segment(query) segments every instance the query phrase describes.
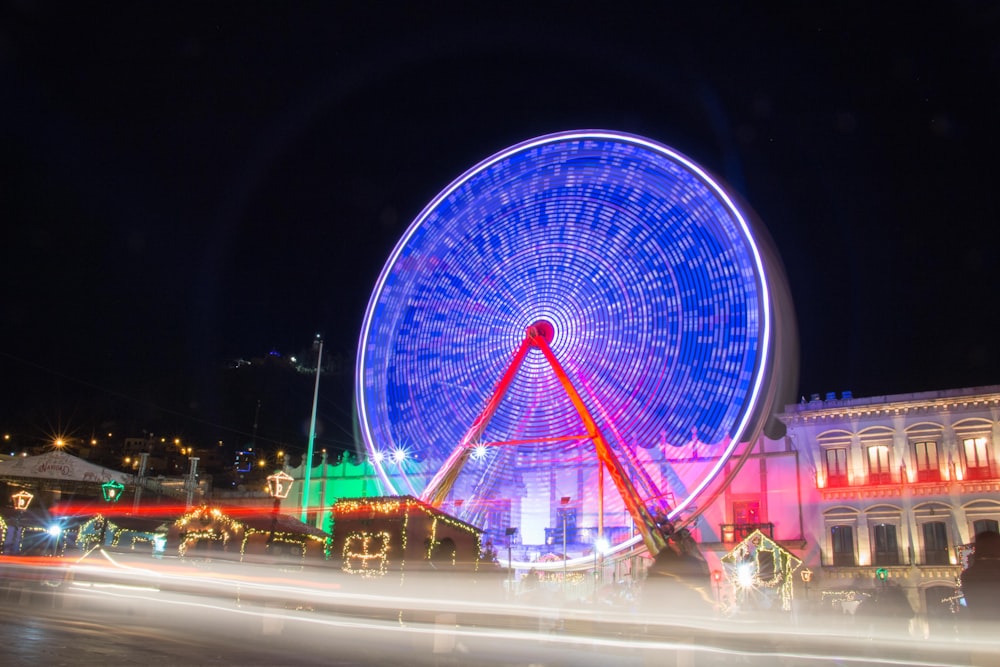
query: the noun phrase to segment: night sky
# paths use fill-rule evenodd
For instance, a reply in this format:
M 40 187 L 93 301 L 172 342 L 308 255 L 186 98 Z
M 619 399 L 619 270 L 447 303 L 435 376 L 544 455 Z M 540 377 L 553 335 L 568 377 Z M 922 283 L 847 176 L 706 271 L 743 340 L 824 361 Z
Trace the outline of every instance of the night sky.
M 564 129 L 599 128 L 639 133 L 679 150 L 724 179 L 757 212 L 784 261 L 797 315 L 801 350 L 799 395 L 848 390 L 867 396 L 1000 384 L 997 342 L 998 155 L 1000 146 L 1000 11 L 990 2 L 946 2 L 923 14 L 909 6 L 902 14 L 846 2 L 825 11 L 790 2 L 788 9 L 752 10 L 739 3 L 704 2 L 652 12 L 627 3 L 549 3 L 546 10 L 473 3 L 253 3 L 98 3 L 100 8 L 44 2 L 4 2 L 0 11 L 0 215 L 4 230 L 0 417 L 4 429 L 36 430 L 91 421 L 96 414 L 170 415 L 180 426 L 202 423 L 245 436 L 254 416 L 252 403 L 241 420 L 213 410 L 216 370 L 235 358 L 303 354 L 317 332 L 324 332 L 327 354 L 352 358 L 367 298 L 389 253 L 410 222 L 437 192 L 478 161 L 523 139 Z M 349 438 L 353 375 L 347 371 L 324 384 L 321 414 L 329 438 Z M 312 393 L 307 385 L 301 415 L 308 417 Z

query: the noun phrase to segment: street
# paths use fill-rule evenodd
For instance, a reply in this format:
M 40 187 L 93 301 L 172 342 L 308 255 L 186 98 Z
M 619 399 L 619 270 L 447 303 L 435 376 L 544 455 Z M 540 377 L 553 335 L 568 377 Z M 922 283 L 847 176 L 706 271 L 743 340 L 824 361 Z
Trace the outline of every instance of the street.
M 825 665 L 968 666 L 971 642 L 919 640 L 873 622 L 847 625 L 839 618 L 803 619 L 790 624 L 785 617 L 732 618 L 685 616 L 683 610 L 668 616 L 609 608 L 529 606 L 513 602 L 477 600 L 463 595 L 461 580 L 435 580 L 432 588 L 411 584 L 412 595 L 404 596 L 369 580 L 353 590 L 333 580 L 324 581 L 311 572 L 283 573 L 270 569 L 207 563 L 195 568 L 184 564 L 93 560 L 94 564 L 68 564 L 46 559 L 29 566 L 5 558 L 0 573 L 0 635 L 6 665 L 102 665 L 147 663 L 151 665 L 347 665 L 555 667 L 621 666 L 712 667 L 727 665 Z M 991 657 L 1000 657 L 994 637 L 973 648 Z

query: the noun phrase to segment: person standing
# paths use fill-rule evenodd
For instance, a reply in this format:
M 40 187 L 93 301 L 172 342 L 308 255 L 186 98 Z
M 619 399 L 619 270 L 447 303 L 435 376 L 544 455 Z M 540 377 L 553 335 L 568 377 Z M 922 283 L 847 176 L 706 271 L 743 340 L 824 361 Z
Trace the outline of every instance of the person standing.
M 992 532 L 982 532 L 975 536 L 975 547 L 971 563 L 961 576 L 962 588 L 970 618 L 974 621 L 1000 621 L 1000 533 Z
M 971 563 L 961 574 L 961 586 L 964 596 L 969 622 L 966 627 L 972 632 L 970 638 L 973 648 L 971 659 L 971 665 L 1000 665 L 1000 656 L 995 647 L 982 643 L 992 639 L 992 630 L 986 633 L 986 629 L 1000 620 L 1000 533 L 992 532 L 981 532 L 975 536 L 975 547 Z

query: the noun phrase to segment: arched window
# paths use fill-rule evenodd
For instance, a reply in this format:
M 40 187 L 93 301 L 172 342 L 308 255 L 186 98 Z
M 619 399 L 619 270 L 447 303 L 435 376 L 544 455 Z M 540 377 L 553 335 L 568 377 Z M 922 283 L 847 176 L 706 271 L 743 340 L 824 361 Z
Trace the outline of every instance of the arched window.
M 913 451 L 916 468 L 916 482 L 935 482 L 940 481 L 941 477 L 940 463 L 938 457 L 938 442 L 929 440 L 924 440 L 913 443 Z
M 991 478 L 991 468 L 989 458 L 989 439 L 984 436 L 962 438 L 962 445 L 966 466 L 965 479 L 972 480 L 983 480 Z
M 833 561 L 833 566 L 855 566 L 856 562 L 854 546 L 854 531 L 852 526 L 844 525 L 835 525 L 831 527 L 831 541 Z
M 872 526 L 873 552 L 873 563 L 880 566 L 891 565 L 898 565 L 900 560 L 899 555 L 899 548 L 897 536 L 897 525 L 888 523 L 877 523 Z
M 950 563 L 947 529 L 946 523 L 941 520 L 922 523 L 923 541 L 923 563 L 927 565 L 946 565 Z

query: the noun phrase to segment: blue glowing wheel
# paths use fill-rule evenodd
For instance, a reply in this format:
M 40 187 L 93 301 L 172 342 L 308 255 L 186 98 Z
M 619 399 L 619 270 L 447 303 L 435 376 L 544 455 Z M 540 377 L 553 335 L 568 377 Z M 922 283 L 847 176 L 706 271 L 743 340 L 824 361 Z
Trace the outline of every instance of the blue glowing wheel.
M 717 476 L 740 443 L 758 432 L 766 399 L 772 342 L 771 299 L 764 257 L 744 212 L 715 180 L 693 162 L 665 146 L 637 136 L 607 131 L 574 131 L 545 136 L 521 143 L 490 157 L 457 178 L 418 215 L 392 253 L 375 286 L 363 322 L 358 351 L 356 397 L 362 436 L 386 492 L 419 495 L 448 459 L 492 396 L 530 326 L 541 332 L 595 421 L 632 475 L 647 480 L 642 492 L 668 496 L 671 516 L 689 507 Z M 541 472 L 554 466 L 591 465 L 595 446 L 581 434 L 580 414 L 544 355 L 533 349 L 520 364 L 455 488 L 455 497 L 513 500 L 522 517 L 549 510 L 530 509 L 527 497 L 560 497 L 555 485 L 537 493 L 530 488 Z M 460 514 L 484 520 L 469 507 Z

